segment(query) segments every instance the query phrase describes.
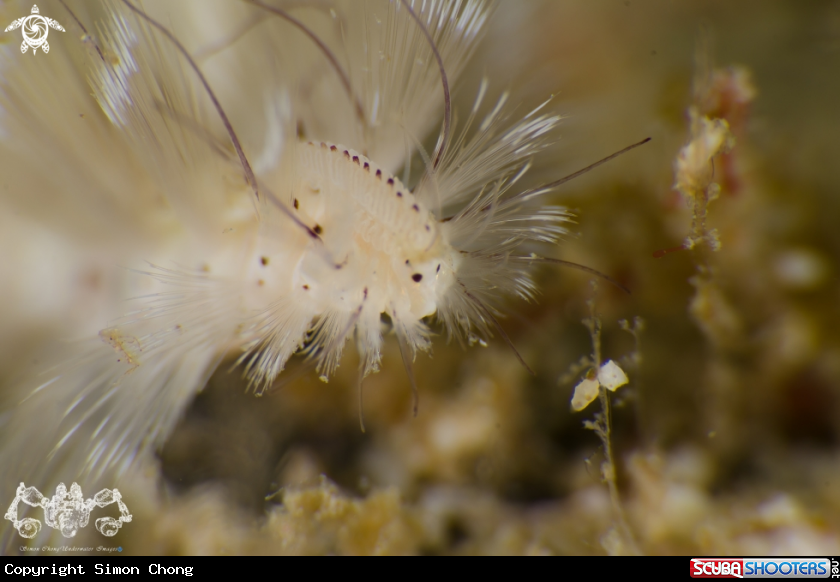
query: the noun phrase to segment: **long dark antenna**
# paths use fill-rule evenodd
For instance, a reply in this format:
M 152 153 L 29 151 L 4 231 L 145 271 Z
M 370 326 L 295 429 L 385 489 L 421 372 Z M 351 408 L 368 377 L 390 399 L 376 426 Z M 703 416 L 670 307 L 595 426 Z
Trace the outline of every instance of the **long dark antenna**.
M 535 256 L 522 256 L 512 255 L 508 258 L 515 260 L 525 262 L 554 264 L 560 266 L 568 267 L 577 270 L 594 275 L 608 282 L 629 295 L 631 294 L 629 289 L 608 275 L 593 268 L 573 262 L 560 259 L 550 258 Z
M 173 44 L 186 60 L 198 77 L 219 115 L 237 153 L 244 172 L 246 180 L 253 190 L 257 200 L 261 200 L 256 178 L 243 150 L 240 142 L 229 120 L 211 87 L 203 74 L 189 53 L 176 37 L 165 27 L 127 0 L 121 1 L 132 11 L 162 33 Z
M 444 154 L 449 138 L 451 130 L 451 98 L 449 85 L 442 58 L 429 31 L 411 7 L 407 0 L 402 0 L 403 5 L 415 21 L 423 34 L 426 38 L 436 59 L 439 68 L 443 90 L 444 98 L 444 121 L 441 139 L 438 145 L 433 164 L 433 170 L 438 167 Z
M 526 197 L 538 193 L 556 188 L 612 160 L 617 157 L 626 153 L 648 142 L 653 138 L 649 137 L 641 141 L 626 147 L 584 168 L 555 181 L 527 190 L 516 197 Z
M 364 418 L 363 385 L 365 373 L 365 363 L 363 358 L 360 358 L 360 360 L 357 378 L 358 402 L 358 409 L 360 428 L 362 433 L 366 433 Z
M 419 407 L 419 393 L 411 359 L 407 340 L 399 329 L 397 329 L 397 336 L 400 353 L 404 366 L 410 382 L 412 401 L 412 406 L 413 416 L 417 418 Z
M 91 39 L 94 46 L 101 60 L 105 63 L 105 58 L 99 46 L 96 42 L 92 40 L 92 36 L 88 32 L 86 28 L 83 24 L 71 9 L 67 5 L 64 0 L 59 0 L 62 5 L 65 9 L 71 16 L 78 26 L 80 27 L 84 34 L 84 39 Z
M 472 301 L 475 306 L 482 314 L 494 327 L 502 338 L 508 345 L 515 355 L 520 363 L 532 376 L 536 376 L 535 372 L 530 368 L 515 346 L 510 338 L 490 310 L 480 299 L 469 292 L 463 284 L 459 282 L 466 297 Z
M 650 141 L 653 139 L 649 137 L 639 142 L 624 148 L 582 169 L 553 182 L 548 183 L 522 192 L 514 196 L 513 199 L 525 199 L 529 197 L 545 193 L 594 169 L 601 165 L 606 163 L 617 157 Z M 447 222 L 453 220 L 457 214 L 441 219 L 440 222 Z M 480 211 L 486 211 L 490 210 L 492 205 L 487 204 Z
M 358 98 L 354 95 L 349 77 L 331 50 L 327 46 L 315 33 L 299 20 L 284 10 L 267 4 L 259 0 L 243 0 L 246 2 L 261 8 L 284 19 L 296 27 L 315 43 L 328 60 L 338 76 L 344 89 L 354 106 L 357 117 L 364 124 L 365 118 L 364 110 Z

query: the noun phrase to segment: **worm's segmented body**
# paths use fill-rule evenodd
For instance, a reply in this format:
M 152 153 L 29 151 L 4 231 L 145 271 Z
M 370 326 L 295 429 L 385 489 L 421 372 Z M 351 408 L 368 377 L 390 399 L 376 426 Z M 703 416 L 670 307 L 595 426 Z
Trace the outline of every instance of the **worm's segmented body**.
M 445 227 L 401 181 L 358 152 L 332 143 L 296 143 L 295 162 L 288 172 L 289 183 L 283 187 L 294 214 L 318 236 L 314 238 L 298 228 L 279 230 L 271 224 L 262 229 L 246 275 L 245 310 L 257 322 L 251 330 L 257 346 L 270 346 L 272 333 L 284 338 L 271 349 L 255 350 L 263 365 L 253 361 L 249 367 L 253 379 L 263 383 L 272 379 L 295 350 L 303 346 L 314 321 L 341 331 L 338 337 L 319 347 L 338 350 L 353 330 L 361 351 L 368 356 L 368 369 L 376 369 L 381 341 L 381 313 L 411 329 L 423 327 L 422 319 L 436 313 L 438 303 L 453 285 L 456 257 L 446 239 Z M 295 305 L 294 321 L 279 328 L 265 328 L 263 314 L 271 312 L 273 305 L 290 303 Z M 338 359 L 337 353 L 322 372 L 328 376 Z

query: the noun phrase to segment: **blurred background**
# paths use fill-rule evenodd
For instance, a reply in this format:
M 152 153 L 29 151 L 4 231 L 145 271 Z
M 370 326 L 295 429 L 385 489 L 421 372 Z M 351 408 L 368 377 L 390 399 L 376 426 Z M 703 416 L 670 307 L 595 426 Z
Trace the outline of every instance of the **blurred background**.
M 326 385 L 310 373 L 262 398 L 254 397 L 231 364 L 220 366 L 159 454 L 163 477 L 157 502 L 131 508 L 136 519 L 115 537 L 128 553 L 483 554 L 607 554 L 824 555 L 840 553 L 840 280 L 838 276 L 840 195 L 837 131 L 840 126 L 840 3 L 774 1 L 556 0 L 500 3 L 484 41 L 454 90 L 456 111 L 466 114 L 484 76 L 493 95 L 510 90 L 515 119 L 553 95 L 550 108 L 564 116 L 559 141 L 536 161 L 526 180 L 535 185 L 562 177 L 647 136 L 652 142 L 563 186 L 552 200 L 576 210 L 575 236 L 540 253 L 596 268 L 629 287 L 631 296 L 601 282 L 595 294 L 585 273 L 545 265 L 538 270 L 539 302 L 509 301 L 502 324 L 536 375 L 531 377 L 501 340 L 466 348 L 436 336 L 432 355 L 418 355 L 419 416 L 412 419 L 409 386 L 395 341 L 386 342 L 382 371 L 364 381 L 365 433 L 360 432 L 355 354 L 348 350 L 338 374 Z M 696 227 L 697 209 L 674 188 L 677 155 L 693 138 L 689 108 L 702 117 L 726 119 L 735 142 L 729 153 L 715 158 L 712 179 L 721 190 L 708 206 L 704 231 L 720 243 L 661 253 L 681 246 Z M 598 400 L 579 413 L 570 411 L 571 394 L 588 367 L 576 365 L 593 352 L 586 301 L 591 301 L 602 326 L 601 358 L 620 361 L 631 381 L 612 395 L 611 466 L 597 433 L 583 425 L 601 411 Z M 630 334 L 619 322 L 643 321 Z M 605 473 L 619 494 L 611 500 Z

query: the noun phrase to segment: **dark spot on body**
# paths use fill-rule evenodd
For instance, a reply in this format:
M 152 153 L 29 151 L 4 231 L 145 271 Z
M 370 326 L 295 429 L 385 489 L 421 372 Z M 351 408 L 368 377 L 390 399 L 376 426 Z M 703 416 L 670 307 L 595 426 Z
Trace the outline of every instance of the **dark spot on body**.
M 388 185 L 393 186 L 394 184 L 394 180 L 393 178 L 389 178 L 387 181 Z
M 335 145 L 331 145 L 333 146 L 330 146 L 330 150 L 333 151 L 337 151 L 337 147 Z
M 343 155 L 348 159 L 350 159 L 350 155 L 348 150 L 344 150 Z
M 299 203 L 298 199 L 295 198 L 293 201 L 293 205 L 295 209 L 298 209 L 299 207 Z
M 261 279 L 259 280 L 258 281 L 258 286 L 263 286 L 265 285 L 265 281 Z
M 359 157 L 357 156 L 353 156 L 352 160 L 358 165 L 360 164 Z
M 419 206 L 416 204 L 415 203 L 412 207 L 412 208 L 415 212 L 419 212 Z
M 429 225 L 427 225 L 429 224 L 425 225 L 425 230 L 428 232 L 430 232 L 431 229 Z
M 363 168 L 367 171 L 369 171 L 370 167 L 369 163 L 367 162 L 365 162 Z
M 375 174 L 377 178 L 381 179 L 382 174 L 381 171 L 382 170 L 377 169 Z
M 416 273 L 412 275 L 412 279 L 413 281 L 418 283 L 422 281 L 423 275 L 419 273 Z
M 81 281 L 84 286 L 91 290 L 97 290 L 101 288 L 103 282 L 102 279 L 102 273 L 97 269 L 91 269 L 83 274 Z
M 400 198 L 403 196 L 402 192 L 398 191 L 397 192 L 397 197 L 401 197 Z
M 263 266 L 267 266 L 269 263 L 269 258 L 265 256 L 260 257 L 260 261 Z
M 305 284 L 304 283 L 303 288 L 304 290 L 308 290 L 310 289 L 309 285 Z
M 318 235 L 322 234 L 323 230 L 321 226 L 317 224 L 316 224 L 313 229 L 314 232 Z
M 436 272 L 437 274 L 440 271 L 441 267 L 440 263 L 437 267 Z

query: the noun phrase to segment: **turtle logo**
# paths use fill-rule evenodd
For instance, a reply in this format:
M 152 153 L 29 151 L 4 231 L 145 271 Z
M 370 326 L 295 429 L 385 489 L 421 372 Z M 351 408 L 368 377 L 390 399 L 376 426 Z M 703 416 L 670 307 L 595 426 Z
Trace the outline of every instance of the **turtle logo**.
M 49 51 L 49 45 L 47 39 L 49 27 L 64 32 L 65 30 L 57 21 L 40 15 L 37 5 L 33 5 L 30 16 L 20 18 L 12 22 L 5 30 L 6 32 L 14 30 L 22 26 L 23 42 L 21 46 L 21 52 L 26 53 L 27 49 L 31 47 L 33 56 L 40 47 L 46 55 Z

